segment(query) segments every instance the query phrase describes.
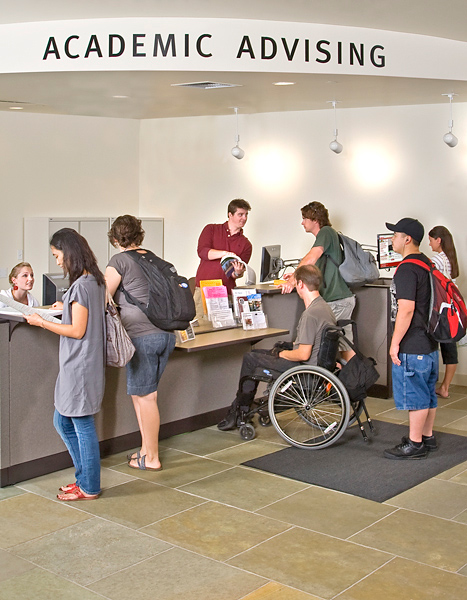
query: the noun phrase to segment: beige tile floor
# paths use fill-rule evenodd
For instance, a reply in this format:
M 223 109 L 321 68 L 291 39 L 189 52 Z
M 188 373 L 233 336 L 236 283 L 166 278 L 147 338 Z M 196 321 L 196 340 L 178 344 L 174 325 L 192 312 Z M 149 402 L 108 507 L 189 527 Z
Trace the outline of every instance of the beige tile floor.
M 127 467 L 124 452 L 102 460 L 103 495 L 98 501 L 62 505 L 55 498 L 58 486 L 73 480 L 72 468 L 0 490 L 0 600 L 26 599 L 45 600 L 52 598 L 130 600 L 331 600 L 389 600 L 414 599 L 459 600 L 467 598 L 467 461 L 382 504 L 240 466 L 245 461 L 280 449 L 283 444 L 273 428 L 259 428 L 256 440 L 243 442 L 236 432 L 220 432 L 213 427 L 162 441 L 161 457 L 165 469 L 160 473 L 136 471 Z M 440 430 L 467 436 L 467 388 L 453 386 L 450 399 L 441 401 L 436 426 Z M 406 424 L 408 414 L 395 411 L 391 400 L 369 399 L 368 404 L 372 417 Z

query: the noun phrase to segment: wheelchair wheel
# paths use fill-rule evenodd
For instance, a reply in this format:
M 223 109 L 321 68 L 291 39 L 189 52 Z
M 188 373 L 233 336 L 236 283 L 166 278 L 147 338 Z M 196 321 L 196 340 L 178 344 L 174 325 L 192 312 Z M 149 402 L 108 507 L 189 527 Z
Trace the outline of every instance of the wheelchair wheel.
M 240 425 L 239 431 L 240 435 L 243 439 L 248 441 L 254 439 L 256 436 L 256 432 L 254 426 L 249 423 L 247 423 L 241 426 Z
M 281 437 L 293 446 L 305 449 L 317 449 L 329 446 L 339 439 L 347 428 L 352 410 L 347 392 L 344 386 L 334 374 L 320 367 L 309 366 L 296 366 L 280 375 L 271 389 L 269 400 L 269 412 L 272 423 Z

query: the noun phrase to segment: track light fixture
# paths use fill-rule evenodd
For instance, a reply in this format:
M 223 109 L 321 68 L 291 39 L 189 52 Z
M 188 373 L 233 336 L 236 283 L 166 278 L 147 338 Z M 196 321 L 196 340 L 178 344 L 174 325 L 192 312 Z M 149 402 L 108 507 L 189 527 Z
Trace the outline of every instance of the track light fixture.
M 449 128 L 449 132 L 443 136 L 443 141 L 450 147 L 455 147 L 458 143 L 458 139 L 452 132 L 453 125 L 452 110 L 452 103 L 453 97 L 457 95 L 453 93 L 449 93 L 447 94 L 441 94 L 444 96 L 448 96 L 450 103 L 450 113 Z
M 238 133 L 238 109 L 236 106 L 234 109 L 236 117 L 236 144 L 234 148 L 232 148 L 231 152 L 233 156 L 239 160 L 243 158 L 245 154 L 244 150 L 239 147 L 239 143 L 240 137 Z
M 329 101 L 327 102 L 331 103 L 334 109 L 334 139 L 329 145 L 330 149 L 337 154 L 339 154 L 342 152 L 343 148 L 342 144 L 341 144 L 337 141 L 337 137 L 338 133 L 337 124 L 336 109 L 337 101 Z

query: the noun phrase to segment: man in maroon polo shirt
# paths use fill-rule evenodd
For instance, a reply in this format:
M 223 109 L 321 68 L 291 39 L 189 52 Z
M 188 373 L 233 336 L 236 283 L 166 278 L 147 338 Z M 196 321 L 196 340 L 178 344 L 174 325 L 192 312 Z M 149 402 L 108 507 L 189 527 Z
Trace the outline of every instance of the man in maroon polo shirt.
M 234 270 L 228 278 L 221 267 L 220 261 L 224 256 L 233 253 L 240 257 L 247 264 L 252 254 L 252 246 L 249 240 L 243 235 L 243 228 L 247 220 L 251 205 L 243 199 L 233 199 L 228 206 L 228 220 L 222 224 L 209 224 L 205 226 L 199 238 L 197 251 L 200 258 L 200 263 L 196 275 L 196 287 L 194 295 L 198 319 L 204 315 L 199 286 L 201 280 L 221 279 L 230 294 L 232 289 L 236 284 L 236 279 L 242 276 L 245 270 L 245 266 L 237 261 L 233 263 Z

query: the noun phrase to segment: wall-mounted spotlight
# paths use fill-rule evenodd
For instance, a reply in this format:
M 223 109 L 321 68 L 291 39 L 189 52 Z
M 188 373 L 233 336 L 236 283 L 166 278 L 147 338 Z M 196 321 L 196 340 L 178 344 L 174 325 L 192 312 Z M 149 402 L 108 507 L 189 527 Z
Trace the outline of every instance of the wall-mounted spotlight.
M 343 146 L 337 140 L 338 131 L 337 126 L 337 122 L 336 109 L 337 101 L 329 101 L 327 102 L 331 103 L 334 109 L 334 139 L 329 145 L 330 149 L 337 154 L 341 153 L 343 149 Z
M 458 139 L 452 132 L 453 125 L 452 110 L 452 99 L 458 94 L 451 93 L 446 94 L 441 94 L 444 96 L 448 96 L 450 103 L 450 113 L 449 128 L 449 132 L 444 135 L 442 140 L 450 147 L 455 147 L 458 143 Z
M 239 143 L 240 137 L 238 131 L 238 109 L 236 106 L 234 109 L 236 117 L 236 144 L 234 148 L 232 148 L 231 152 L 233 156 L 239 160 L 243 158 L 245 154 L 244 150 L 239 147 Z

